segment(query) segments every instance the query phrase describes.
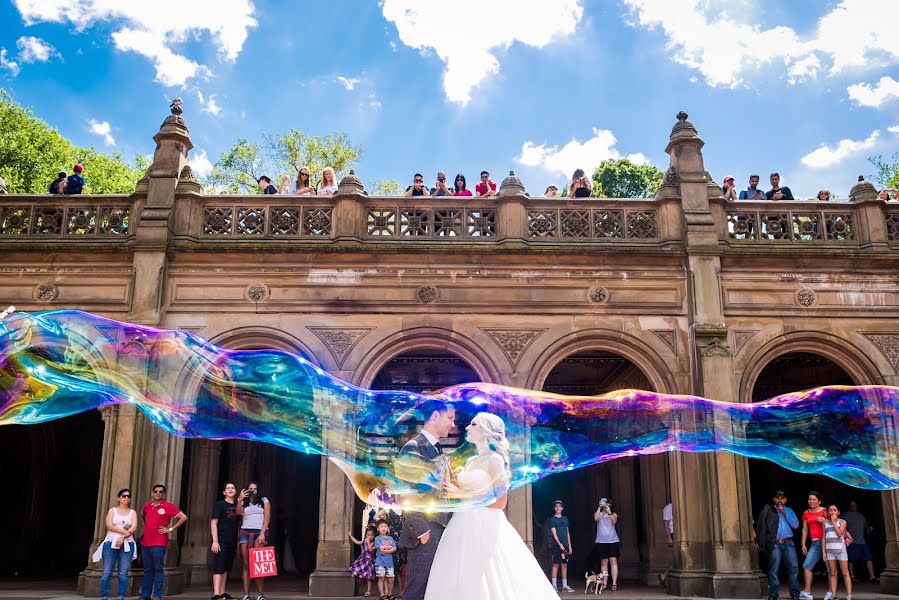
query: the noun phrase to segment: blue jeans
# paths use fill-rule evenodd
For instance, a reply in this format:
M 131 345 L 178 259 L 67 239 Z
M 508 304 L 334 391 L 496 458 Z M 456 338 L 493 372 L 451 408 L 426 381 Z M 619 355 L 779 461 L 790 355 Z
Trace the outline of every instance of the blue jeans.
M 144 577 L 140 595 L 144 598 L 162 598 L 163 593 L 164 573 L 164 561 L 167 547 L 163 546 L 142 546 L 141 553 L 144 569 Z
M 781 563 L 785 564 L 788 570 L 790 594 L 791 598 L 798 598 L 800 591 L 798 580 L 798 561 L 796 549 L 793 541 L 790 539 L 782 543 L 775 545 L 769 556 L 769 564 L 768 579 L 769 583 L 768 598 L 779 598 L 780 581 L 778 575 Z
M 118 598 L 122 599 L 125 598 L 128 584 L 128 572 L 132 555 L 131 551 L 125 552 L 122 548 L 114 549 L 111 542 L 105 542 L 103 545 L 102 555 L 103 571 L 100 584 L 100 590 L 101 598 L 105 600 L 109 599 L 110 583 L 114 568 L 118 573 Z
M 803 564 L 803 569 L 809 570 L 813 570 L 819 561 L 821 561 L 823 557 L 822 540 L 813 540 L 810 545 Z M 827 566 L 826 561 L 825 562 L 825 566 Z

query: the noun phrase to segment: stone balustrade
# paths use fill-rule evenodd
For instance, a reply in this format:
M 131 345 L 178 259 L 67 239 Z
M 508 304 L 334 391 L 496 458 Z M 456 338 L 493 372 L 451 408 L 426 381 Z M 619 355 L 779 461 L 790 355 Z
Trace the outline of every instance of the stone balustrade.
M 324 196 L 203 195 L 197 193 L 178 195 L 172 227 L 176 239 L 189 239 L 198 244 L 242 243 L 246 241 L 279 244 L 292 240 L 329 243 L 336 239 L 354 239 L 361 242 L 433 242 L 490 244 L 516 239 L 531 245 L 624 244 L 654 245 L 680 241 L 683 215 L 677 200 L 595 198 L 583 200 L 532 198 L 520 195 L 487 199 L 376 197 L 359 194 Z M 860 202 L 774 201 L 725 202 L 722 198 L 710 198 L 710 207 L 720 243 L 727 246 L 814 245 L 866 246 L 870 241 L 899 245 L 899 204 L 875 200 Z M 7 195 L 0 197 L 0 245 L 18 244 L 27 239 L 58 243 L 101 242 L 109 245 L 133 241 L 146 200 L 141 192 L 127 196 L 87 196 Z

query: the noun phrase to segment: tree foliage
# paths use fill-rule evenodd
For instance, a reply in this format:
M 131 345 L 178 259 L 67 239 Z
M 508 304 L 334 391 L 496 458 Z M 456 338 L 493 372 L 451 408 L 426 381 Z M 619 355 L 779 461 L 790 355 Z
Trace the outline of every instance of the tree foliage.
M 0 89 L 0 176 L 5 180 L 9 193 L 46 193 L 49 183 L 55 179 L 59 171 L 71 172 L 72 165 L 79 162 L 84 166 L 86 183 L 84 193 L 105 194 L 127 194 L 134 191 L 136 183 L 143 175 L 147 167 L 147 159 L 139 154 L 133 163 L 127 163 L 119 152 L 110 155 L 98 151 L 91 147 L 80 147 L 73 144 L 47 123 L 33 115 L 32 111 L 17 104 L 5 90 Z
M 263 175 L 270 177 L 277 188 L 280 184 L 281 178 L 286 175 L 291 181 L 295 180 L 301 167 L 309 167 L 311 183 L 315 186 L 320 182 L 322 170 L 327 166 L 333 167 L 337 182 L 355 165 L 364 150 L 359 146 L 354 146 L 344 133 L 332 133 L 325 136 L 313 136 L 295 129 L 278 134 L 263 134 L 263 146 L 241 137 L 229 150 L 222 153 L 204 182 L 210 191 L 225 191 L 236 194 L 247 194 L 262 193 L 257 183 L 259 177 Z
M 377 179 L 366 188 L 371 196 L 402 196 L 404 192 L 402 185 L 396 179 Z
M 872 156 L 867 159 L 878 171 L 870 177 L 882 187 L 899 188 L 899 153 L 894 153 L 888 160 L 884 160 L 882 155 Z
M 625 158 L 615 160 L 611 159 L 602 161 L 593 174 L 593 197 L 622 198 L 646 198 L 654 196 L 664 177 L 663 171 L 651 165 L 638 165 Z
M 257 182 L 262 175 L 272 176 L 267 158 L 261 154 L 259 146 L 250 142 L 245 138 L 239 138 L 235 144 L 228 150 L 222 153 L 213 166 L 205 181 L 206 185 L 216 191 L 226 191 L 232 194 L 247 194 L 262 193 Z M 272 178 L 276 185 L 278 179 Z

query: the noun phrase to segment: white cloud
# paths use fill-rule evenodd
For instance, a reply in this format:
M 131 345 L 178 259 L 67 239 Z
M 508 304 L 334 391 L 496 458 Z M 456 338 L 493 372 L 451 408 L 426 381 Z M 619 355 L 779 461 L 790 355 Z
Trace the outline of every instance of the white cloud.
M 583 14 L 580 0 L 491 0 L 455 0 L 451 3 L 421 2 L 417 0 L 382 0 L 381 6 L 384 17 L 396 25 L 400 41 L 407 46 L 425 52 L 432 50 L 445 64 L 443 84 L 447 100 L 465 106 L 470 100 L 472 90 L 484 81 L 499 72 L 499 62 L 494 51 L 507 48 L 516 42 L 541 49 L 559 38 L 573 33 Z M 462 23 L 468 31 L 467 36 L 451 24 Z
M 899 125 L 888 126 L 888 131 L 893 134 L 898 135 L 899 135 Z
M 561 148 L 545 144 L 537 145 L 529 140 L 523 143 L 520 155 L 513 159 L 520 164 L 530 167 L 540 167 L 548 171 L 561 174 L 568 177 L 578 168 L 582 168 L 588 173 L 592 173 L 602 160 L 621 158 L 621 154 L 614 146 L 618 140 L 610 130 L 593 128 L 593 137 L 583 142 L 573 139 Z M 627 155 L 628 159 L 637 164 L 646 164 L 650 161 L 641 153 Z
M 360 108 L 368 108 L 378 112 L 382 107 L 382 103 L 378 99 L 376 93 L 369 93 L 366 101 L 360 103 Z
M 699 72 L 710 86 L 736 87 L 745 83 L 745 78 L 767 66 L 766 76 L 771 77 L 771 71 L 781 70 L 790 85 L 815 78 L 822 72 L 834 75 L 850 69 L 861 69 L 899 63 L 899 38 L 887 27 L 872 27 L 871 23 L 893 23 L 899 21 L 899 3 L 864 0 L 843 0 L 834 8 L 820 18 L 813 33 L 803 38 L 792 28 L 780 25 L 765 29 L 758 25 L 743 11 L 736 15 L 730 13 L 719 3 L 711 3 L 706 0 L 687 0 L 680 2 L 665 0 L 624 0 L 634 20 L 633 25 L 651 29 L 661 28 L 667 39 L 667 48 L 675 61 Z
M 205 98 L 202 92 L 198 90 L 197 93 L 197 97 L 203 111 L 209 113 L 213 116 L 216 117 L 220 115 L 222 111 L 221 107 L 217 104 L 215 99 L 217 95 L 215 93 Z
M 103 121 L 101 122 L 94 119 L 90 119 L 89 124 L 91 133 L 102 136 L 106 145 L 111 146 L 115 145 L 115 140 L 111 134 L 111 127 L 108 121 Z
M 834 148 L 824 144 L 812 152 L 802 157 L 801 162 L 805 165 L 812 168 L 821 168 L 832 167 L 839 164 L 848 158 L 869 151 L 875 147 L 880 136 L 879 130 L 875 130 L 865 140 L 857 141 L 849 139 L 840 140 Z
M 888 76 L 883 76 L 874 87 L 867 83 L 860 83 L 849 86 L 847 90 L 850 99 L 860 106 L 879 108 L 884 104 L 894 99 L 899 98 L 899 82 Z
M 12 77 L 16 77 L 20 72 L 20 65 L 16 62 L 7 58 L 7 48 L 0 48 L 0 67 L 4 68 L 10 71 Z
M 358 78 L 350 78 L 342 76 L 336 76 L 335 80 L 341 85 L 348 91 L 353 91 L 357 84 L 362 80 Z
M 18 50 L 18 59 L 25 63 L 48 62 L 52 56 L 60 56 L 54 47 L 42 39 L 32 36 L 23 36 L 18 39 L 16 43 Z
M 209 160 L 205 151 L 206 150 L 195 150 L 192 155 L 189 161 L 195 175 L 202 177 L 206 176 L 212 169 L 213 165 Z
M 108 20 L 114 24 L 112 38 L 117 50 L 136 52 L 150 59 L 156 68 L 156 80 L 167 86 L 181 86 L 190 78 L 209 73 L 209 68 L 196 62 L 177 52 L 173 48 L 204 33 L 209 34 L 221 60 L 234 61 L 241 51 L 250 29 L 258 25 L 253 16 L 254 8 L 250 0 L 158 0 L 154 2 L 113 2 L 106 0 L 13 0 L 26 25 L 48 22 L 73 24 L 78 31 Z

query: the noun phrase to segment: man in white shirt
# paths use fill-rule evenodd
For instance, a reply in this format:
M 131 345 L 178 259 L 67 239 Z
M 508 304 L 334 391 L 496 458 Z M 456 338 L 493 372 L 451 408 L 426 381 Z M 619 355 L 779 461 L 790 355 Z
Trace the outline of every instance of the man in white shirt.
M 669 502 L 662 510 L 662 518 L 664 523 L 667 539 L 667 544 L 669 548 L 673 548 L 674 543 L 673 532 L 674 534 L 673 513 L 672 503 Z M 658 577 L 661 586 L 665 587 L 667 579 L 671 569 L 671 565 L 658 575 Z

